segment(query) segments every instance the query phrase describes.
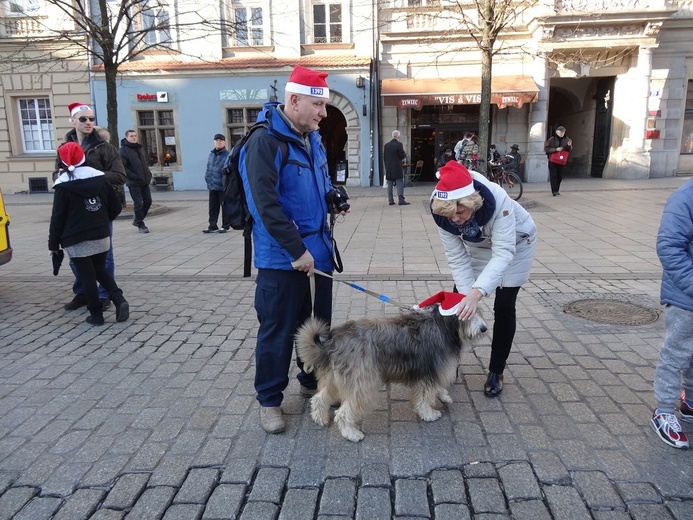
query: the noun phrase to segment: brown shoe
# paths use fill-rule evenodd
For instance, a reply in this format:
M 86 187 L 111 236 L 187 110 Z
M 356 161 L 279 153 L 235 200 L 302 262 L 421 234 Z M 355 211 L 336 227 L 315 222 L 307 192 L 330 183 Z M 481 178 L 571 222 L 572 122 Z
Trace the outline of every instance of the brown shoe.
M 267 433 L 274 434 L 284 432 L 285 428 L 285 422 L 283 418 L 283 414 L 281 409 L 279 406 L 275 407 L 266 407 L 260 406 L 260 425 Z

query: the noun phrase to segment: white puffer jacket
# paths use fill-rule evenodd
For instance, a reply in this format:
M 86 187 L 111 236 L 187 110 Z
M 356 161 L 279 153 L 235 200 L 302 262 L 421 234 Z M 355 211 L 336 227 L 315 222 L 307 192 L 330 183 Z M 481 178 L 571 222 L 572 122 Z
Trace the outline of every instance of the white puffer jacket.
M 470 171 L 476 186 L 482 185 L 480 192 L 486 203 L 490 194 L 495 199 L 496 205 L 493 215 L 481 229 L 484 240 L 477 243 L 465 240 L 460 234 L 456 234 L 441 227 L 441 221 L 444 217 L 436 218 L 439 228 L 439 232 L 455 284 L 461 293 L 468 294 L 472 288 L 477 288 L 489 296 L 497 287 L 519 287 L 528 280 L 536 244 L 536 227 L 529 213 L 519 204 L 510 198 L 500 186 L 487 180 L 484 176 L 476 172 Z

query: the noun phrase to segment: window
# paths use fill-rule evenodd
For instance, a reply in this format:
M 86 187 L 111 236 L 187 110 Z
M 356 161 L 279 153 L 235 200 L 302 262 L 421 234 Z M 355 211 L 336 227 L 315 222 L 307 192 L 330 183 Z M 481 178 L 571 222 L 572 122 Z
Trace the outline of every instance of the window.
M 179 165 L 180 163 L 177 153 L 176 127 L 173 110 L 142 110 L 137 112 L 137 119 L 139 138 L 139 142 L 143 147 L 146 155 L 149 159 L 149 165 L 170 166 Z
M 166 46 L 171 43 L 170 25 L 170 21 L 168 12 L 161 4 L 149 5 L 145 2 L 142 9 L 142 29 L 146 32 L 144 36 L 144 43 L 147 45 L 159 45 Z
M 235 46 L 264 46 L 264 41 L 263 16 L 261 7 L 237 7 L 235 10 Z
M 314 43 L 342 43 L 342 8 L 341 3 L 317 3 L 313 5 L 313 35 Z
M 260 107 L 243 107 L 239 108 L 228 108 L 226 112 L 227 119 L 226 124 L 228 130 L 227 134 L 231 140 L 232 143 L 234 143 L 244 136 L 247 131 L 257 120 L 258 116 L 263 109 Z M 227 149 L 231 149 L 232 144 L 228 144 Z
M 689 80 L 688 84 L 683 125 L 681 152 L 683 154 L 693 154 L 693 80 Z
M 51 152 L 55 150 L 54 139 L 54 131 L 53 127 L 51 106 L 49 98 L 19 98 L 18 102 L 20 130 L 21 134 L 23 153 L 36 153 Z
M 31 16 L 39 14 L 41 7 L 40 0 L 8 0 L 4 9 L 7 15 L 14 16 Z

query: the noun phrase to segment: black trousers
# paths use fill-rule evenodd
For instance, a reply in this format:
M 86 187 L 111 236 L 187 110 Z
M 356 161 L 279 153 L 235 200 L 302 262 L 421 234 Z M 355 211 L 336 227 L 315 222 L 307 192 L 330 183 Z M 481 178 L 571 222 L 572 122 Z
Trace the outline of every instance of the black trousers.
M 563 176 L 563 171 L 564 165 L 560 165 L 553 163 L 549 161 L 548 163 L 549 173 L 549 177 L 551 188 L 552 193 L 559 193 L 562 180 Z
M 507 359 L 511 350 L 512 344 L 516 330 L 516 301 L 520 287 L 500 287 L 495 290 L 496 294 L 494 304 L 494 319 L 493 336 L 491 346 L 491 355 L 489 365 L 489 371 L 499 374 L 503 374 Z
M 129 187 L 130 194 L 133 200 L 134 212 L 134 224 L 139 225 L 143 224 L 145 219 L 152 204 L 152 200 L 150 187 L 148 186 L 133 186 Z
M 113 278 L 106 269 L 106 261 L 107 251 L 90 256 L 73 258 L 71 260 L 77 272 L 77 276 L 81 283 L 85 297 L 87 301 L 87 308 L 91 311 L 99 311 L 103 308 L 98 295 L 97 280 L 107 292 L 110 297 L 114 291 L 118 290 L 118 286 Z
M 223 199 L 223 190 L 209 190 L 209 227 L 213 229 L 218 227 L 217 223 Z M 223 221 L 223 213 L 222 215 L 222 226 L 227 226 L 227 223 Z

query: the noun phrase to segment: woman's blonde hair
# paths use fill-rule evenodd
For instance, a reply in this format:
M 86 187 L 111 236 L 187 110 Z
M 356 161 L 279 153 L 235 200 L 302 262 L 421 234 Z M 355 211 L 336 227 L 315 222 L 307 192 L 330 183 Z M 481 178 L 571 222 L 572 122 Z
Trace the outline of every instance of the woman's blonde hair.
M 432 209 L 433 214 L 440 215 L 450 219 L 456 213 L 459 205 L 476 211 L 483 205 L 483 199 L 479 192 L 475 191 L 474 193 L 463 198 L 451 200 L 443 200 L 436 197 L 433 198 Z

